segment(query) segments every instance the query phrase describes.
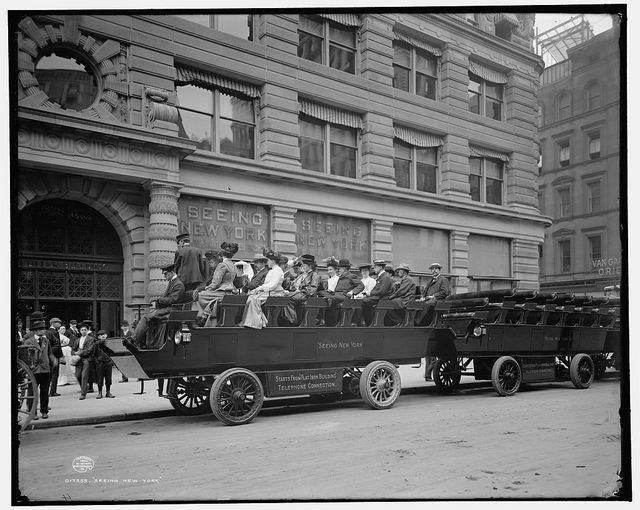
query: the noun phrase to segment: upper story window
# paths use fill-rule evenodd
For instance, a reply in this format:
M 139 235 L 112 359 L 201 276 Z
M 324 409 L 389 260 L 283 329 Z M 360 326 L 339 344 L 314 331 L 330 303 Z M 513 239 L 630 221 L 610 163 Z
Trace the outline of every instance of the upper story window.
M 558 241 L 560 270 L 561 273 L 566 273 L 571 272 L 571 240 L 566 239 Z
M 49 97 L 63 108 L 77 111 L 81 111 L 91 106 L 96 100 L 100 91 L 96 74 L 88 62 L 81 57 L 80 53 L 64 48 L 52 48 L 36 62 L 34 75 L 40 87 Z
M 558 210 L 560 218 L 566 218 L 571 216 L 572 207 L 571 202 L 571 188 L 567 186 L 567 187 L 560 188 L 557 190 L 558 196 Z
M 601 89 L 599 83 L 593 83 L 587 87 L 586 93 L 587 111 L 589 111 L 600 107 L 602 103 L 601 94 Z
M 251 159 L 255 158 L 256 117 L 254 100 L 260 96 L 259 90 L 255 86 L 208 73 L 178 66 L 177 96 L 177 106 L 180 118 L 180 136 L 198 141 L 197 148 L 234 156 Z
M 569 94 L 564 93 L 559 96 L 557 101 L 558 109 L 558 120 L 564 120 L 569 118 L 571 114 L 571 105 L 570 98 Z
M 355 75 L 356 63 L 356 32 L 355 27 L 346 25 L 321 17 L 300 15 L 298 26 L 298 56 L 302 58 L 326 65 L 332 68 L 347 72 Z
M 592 267 L 592 261 L 596 261 L 602 258 L 602 237 L 599 233 L 598 235 L 592 235 L 587 237 L 589 245 L 589 269 L 593 268 Z
M 559 163 L 561 167 L 566 167 L 570 165 L 571 155 L 570 141 L 564 141 L 559 144 Z
M 507 76 L 503 73 L 473 61 L 469 61 L 468 105 L 471 112 L 497 120 L 502 121 L 504 112 L 504 88 L 508 81 Z
M 588 146 L 589 158 L 591 160 L 600 158 L 601 154 L 601 150 L 600 146 L 601 138 L 599 132 L 595 132 L 588 135 Z
M 239 37 L 246 40 L 253 40 L 254 36 L 254 28 L 253 26 L 254 20 L 252 15 L 210 15 L 205 14 L 201 15 L 176 15 L 179 17 L 214 29 L 219 31 Z
M 601 181 L 598 180 L 587 183 L 587 213 L 597 212 L 601 210 Z
M 470 185 L 470 192 L 472 200 L 499 205 L 503 204 L 505 164 L 509 161 L 508 157 L 504 154 L 480 147 L 470 146 L 470 157 L 469 159 L 470 171 L 469 181 Z
M 436 193 L 438 189 L 438 158 L 439 148 L 443 143 L 442 137 L 400 126 L 395 126 L 394 131 L 394 165 L 396 186 L 425 192 Z
M 426 42 L 401 33 L 394 33 L 395 40 L 393 44 L 394 55 L 393 66 L 394 75 L 393 84 L 395 88 L 433 99 L 437 98 L 439 58 L 443 52 L 437 47 Z

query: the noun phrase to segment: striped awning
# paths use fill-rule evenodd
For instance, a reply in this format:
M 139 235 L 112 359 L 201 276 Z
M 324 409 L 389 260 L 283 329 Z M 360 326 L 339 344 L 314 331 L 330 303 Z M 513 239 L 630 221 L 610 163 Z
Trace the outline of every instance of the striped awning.
M 508 78 L 506 74 L 500 71 L 496 70 L 474 61 L 469 60 L 469 71 L 483 79 L 490 82 L 500 84 L 505 84 L 508 82 Z
M 216 89 L 229 94 L 234 95 L 240 94 L 249 98 L 254 99 L 261 97 L 260 90 L 257 86 L 232 79 L 205 71 L 184 66 L 176 65 L 177 74 L 176 85 L 184 85 L 188 84 L 197 86 L 207 89 Z
M 412 46 L 423 50 L 437 57 L 442 56 L 442 50 L 439 48 L 426 42 L 426 41 L 419 39 L 413 37 L 399 32 L 394 32 L 394 39 L 408 44 Z
M 362 129 L 363 125 L 361 115 L 323 104 L 300 98 L 299 101 L 299 109 L 300 113 L 304 114 L 316 119 L 339 125 L 358 129 Z
M 483 147 L 478 146 L 469 144 L 470 153 L 471 157 L 488 157 L 498 159 L 506 163 L 510 162 L 507 154 L 497 151 Z
M 502 21 L 504 21 L 516 27 L 520 25 L 520 22 L 515 14 L 509 13 L 499 13 L 496 15 L 495 22 L 496 24 Z
M 345 26 L 356 27 L 360 26 L 360 20 L 358 14 L 344 13 L 340 13 L 336 14 L 318 14 L 318 16 L 335 22 Z
M 394 126 L 394 137 L 414 146 L 423 148 L 430 147 L 437 147 L 443 145 L 444 142 L 441 136 L 428 133 L 401 126 Z

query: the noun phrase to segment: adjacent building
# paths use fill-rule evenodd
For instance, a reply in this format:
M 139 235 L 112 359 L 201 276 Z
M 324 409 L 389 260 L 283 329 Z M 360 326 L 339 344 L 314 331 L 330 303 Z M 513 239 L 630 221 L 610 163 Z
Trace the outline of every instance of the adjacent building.
M 239 244 L 238 259 L 250 259 L 266 245 L 290 256 L 311 253 L 319 260 L 332 255 L 357 264 L 381 258 L 396 264 L 409 263 L 415 278 L 422 280 L 431 261 L 441 262 L 455 292 L 511 287 L 538 288 L 538 253 L 549 221 L 538 209 L 537 91 L 543 61 L 532 52 L 534 14 L 296 13 L 277 14 L 219 15 L 98 14 L 65 16 L 39 13 L 13 18 L 16 134 L 13 236 L 17 247 L 16 292 L 20 317 L 38 308 L 66 319 L 91 319 L 113 332 L 121 318 L 133 318 L 135 307 L 162 293 L 165 284 L 159 268 L 174 257 L 176 234 L 189 231 L 194 244 L 208 250 L 230 240 Z M 618 150 L 603 144 L 603 155 Z M 610 104 L 603 91 L 602 104 Z
M 540 177 L 540 207 L 542 214 L 553 217 L 553 225 L 545 231 L 545 242 L 541 249 L 540 284 L 544 290 L 592 295 L 604 295 L 604 287 L 619 284 L 621 279 L 620 180 L 620 64 L 619 27 L 614 22 L 614 27 L 568 50 L 567 59 L 545 69 L 539 94 L 541 160 Z

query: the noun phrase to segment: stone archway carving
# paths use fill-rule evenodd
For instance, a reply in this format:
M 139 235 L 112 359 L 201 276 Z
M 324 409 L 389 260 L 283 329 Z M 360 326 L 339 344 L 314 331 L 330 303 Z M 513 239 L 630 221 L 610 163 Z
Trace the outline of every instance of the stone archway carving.
M 78 112 L 71 112 L 83 117 L 94 118 L 120 122 L 125 120 L 127 92 L 126 72 L 123 55 L 126 50 L 119 42 L 111 40 L 98 40 L 78 29 L 78 16 L 65 16 L 63 24 L 57 25 L 36 23 L 31 17 L 26 17 L 18 23 L 19 31 L 17 35 L 18 57 L 18 84 L 22 96 L 17 104 L 51 110 L 58 110 L 62 107 L 51 99 L 40 87 L 35 74 L 36 63 L 43 50 L 52 45 L 61 45 L 71 47 L 82 53 L 100 75 L 101 89 L 98 97 L 90 107 Z
M 123 273 L 126 283 L 123 290 L 124 304 L 145 301 L 146 286 L 145 199 L 141 189 L 123 187 L 122 183 L 117 183 L 76 175 L 48 173 L 25 170 L 19 176 L 17 204 L 19 211 L 40 201 L 58 198 L 77 201 L 87 205 L 99 212 L 114 228 L 121 240 L 124 260 Z

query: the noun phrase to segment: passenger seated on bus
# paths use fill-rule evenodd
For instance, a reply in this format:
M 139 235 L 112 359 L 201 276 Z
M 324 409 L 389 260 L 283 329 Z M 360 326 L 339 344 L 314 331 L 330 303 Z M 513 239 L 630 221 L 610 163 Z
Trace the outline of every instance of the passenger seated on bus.
M 308 298 L 316 295 L 320 282 L 320 278 L 317 272 L 315 271 L 316 267 L 315 256 L 306 254 L 300 257 L 300 272 L 296 278 L 291 284 L 289 290 L 285 291 L 289 299 L 289 305 L 284 309 L 283 313 L 286 320 L 293 324 L 299 324 L 302 318 L 302 313 L 304 308 L 304 304 Z
M 282 284 L 284 277 L 284 273 L 279 264 L 283 257 L 277 252 L 269 250 L 265 254 L 268 260 L 268 264 L 269 270 L 262 285 L 250 291 L 248 297 L 243 316 L 240 326 L 256 329 L 261 329 L 267 326 L 268 322 L 267 318 L 262 310 L 262 304 L 266 301 L 269 296 L 284 296 L 285 293 Z
M 426 308 L 416 317 L 416 325 L 426 325 L 430 319 L 432 310 L 435 308 L 436 301 L 445 299 L 450 293 L 449 281 L 441 274 L 442 266 L 438 263 L 433 263 L 428 267 L 432 272 L 431 280 L 425 285 L 422 294 L 418 301 L 426 301 Z
M 236 272 L 236 276 L 234 279 L 234 285 L 239 292 L 244 292 L 244 290 L 253 277 L 254 273 L 250 263 L 249 263 L 242 260 L 235 262 Z
M 268 259 L 264 256 L 264 252 L 263 254 L 256 254 L 252 262 L 254 269 L 254 275 L 249 281 L 244 291 L 248 292 L 257 288 L 264 283 L 265 277 L 269 270 L 267 266 Z
M 394 284 L 392 292 L 388 298 L 395 308 L 388 312 L 385 318 L 385 322 L 389 325 L 395 325 L 402 322 L 407 304 L 415 299 L 416 285 L 415 281 L 409 276 L 410 268 L 408 264 L 404 263 L 397 266 L 395 271 L 398 279 Z
M 392 290 L 393 281 L 389 273 L 385 270 L 386 262 L 383 260 L 375 260 L 373 263 L 374 271 L 377 275 L 377 281 L 369 296 L 363 299 L 362 310 L 362 314 L 365 324 L 368 325 L 372 324 L 374 314 L 373 309 L 376 304 L 382 299 L 388 299 L 388 296 L 391 294 Z
M 221 246 L 222 261 L 216 267 L 211 281 L 207 284 L 203 290 L 197 293 L 198 316 L 196 320 L 196 325 L 214 327 L 217 323 L 217 316 L 218 302 L 227 294 L 238 292 L 234 284 L 234 280 L 236 276 L 236 268 L 231 258 L 238 250 L 238 244 L 223 242 Z
M 337 261 L 333 259 L 328 262 L 328 267 L 332 267 L 337 270 L 337 277 L 335 281 L 335 286 L 332 292 L 330 285 L 326 291 L 322 291 L 319 295 L 325 299 L 327 303 L 327 307 L 324 312 L 324 320 L 326 326 L 336 326 L 338 319 L 338 310 L 340 305 L 345 299 L 350 298 L 359 293 L 365 288 L 359 278 L 350 272 L 351 264 L 348 259 L 341 259 Z
M 177 303 L 185 291 L 184 284 L 180 281 L 175 272 L 175 265 L 171 264 L 161 268 L 163 276 L 169 281 L 168 285 L 163 296 L 153 301 L 150 309 L 144 316 L 140 318 L 135 330 L 135 338 L 138 345 L 142 348 L 152 348 L 159 347 L 163 338 L 152 338 L 147 343 L 147 332 L 149 328 L 150 322 L 157 324 L 167 320 L 170 314 L 173 304 Z
M 363 291 L 355 295 L 354 294 L 354 299 L 361 299 L 370 295 L 371 290 L 375 287 L 376 281 L 377 280 L 370 275 L 374 274 L 372 265 L 369 263 L 358 265 L 358 268 L 361 273 L 361 281 L 364 287 Z

